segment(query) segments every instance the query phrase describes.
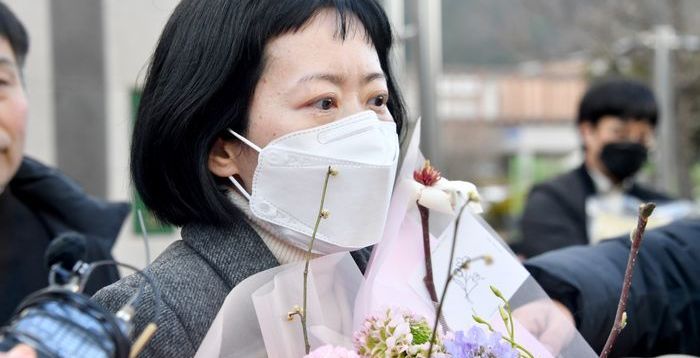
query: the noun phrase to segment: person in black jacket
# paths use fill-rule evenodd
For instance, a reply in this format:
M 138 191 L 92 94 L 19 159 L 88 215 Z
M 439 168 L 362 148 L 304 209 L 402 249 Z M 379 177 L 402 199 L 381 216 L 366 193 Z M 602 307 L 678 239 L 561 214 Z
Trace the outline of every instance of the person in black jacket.
M 76 232 L 86 237 L 86 262 L 111 258 L 111 249 L 129 209 L 128 203 L 107 203 L 89 196 L 75 183 L 61 173 L 25 156 L 23 152 L 28 103 L 22 78 L 22 70 L 28 50 L 28 37 L 23 26 L 6 5 L 0 2 L 0 326 L 5 324 L 23 298 L 31 293 L 48 285 L 48 269 L 44 260 L 45 250 L 53 238 L 68 232 Z M 117 269 L 100 269 L 95 272 L 88 285 L 87 294 L 93 293 L 98 289 L 119 279 Z
M 621 214 L 629 209 L 634 214 L 640 202 L 654 201 L 660 203 L 670 199 L 667 195 L 656 192 L 635 182 L 634 175 L 646 161 L 648 151 L 653 144 L 655 127 L 657 123 L 657 105 L 652 91 L 643 84 L 628 80 L 611 80 L 595 85 L 589 89 L 580 103 L 577 122 L 584 149 L 585 159 L 583 164 L 572 171 L 533 187 L 528 197 L 520 224 L 520 242 L 514 245 L 514 251 L 528 258 L 551 250 L 573 245 L 585 245 L 610 236 L 597 232 L 593 222 L 599 215 L 603 206 L 608 213 Z
M 700 355 L 700 260 L 700 220 L 681 220 L 646 233 L 638 255 L 627 306 L 627 324 L 619 336 L 611 357 L 628 356 L 654 356 L 674 353 Z M 630 240 L 627 235 L 591 246 L 579 246 L 553 251 L 526 261 L 525 266 L 552 299 L 559 303 L 553 305 L 525 306 L 515 312 L 520 322 L 549 346 L 561 347 L 566 342 L 557 342 L 568 336 L 560 327 L 567 327 L 561 321 L 573 320 L 581 334 L 597 352 L 601 351 L 613 325 L 630 249 Z M 558 306 L 565 315 L 549 314 L 532 307 L 548 307 L 552 310 L 559 311 Z

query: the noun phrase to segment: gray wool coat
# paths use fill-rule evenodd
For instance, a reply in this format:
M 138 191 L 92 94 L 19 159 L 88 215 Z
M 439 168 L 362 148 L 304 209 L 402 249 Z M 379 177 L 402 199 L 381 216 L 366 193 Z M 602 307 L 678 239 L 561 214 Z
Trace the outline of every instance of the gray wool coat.
M 136 302 L 136 314 L 134 318 L 135 337 L 156 316 L 158 331 L 139 357 L 190 357 L 194 355 L 228 294 L 236 285 L 251 275 L 276 266 L 278 262 L 255 231 L 241 218 L 234 224 L 224 228 L 198 224 L 184 226 L 181 233 L 182 239 L 173 243 L 144 270 L 156 280 L 161 292 L 163 303 L 156 313 L 153 291 L 148 287 L 144 292 L 143 297 Z M 97 292 L 93 299 L 112 312 L 118 311 L 138 290 L 143 280 L 141 276 L 133 274 Z M 370 248 L 351 253 L 360 268 L 364 271 L 370 252 Z

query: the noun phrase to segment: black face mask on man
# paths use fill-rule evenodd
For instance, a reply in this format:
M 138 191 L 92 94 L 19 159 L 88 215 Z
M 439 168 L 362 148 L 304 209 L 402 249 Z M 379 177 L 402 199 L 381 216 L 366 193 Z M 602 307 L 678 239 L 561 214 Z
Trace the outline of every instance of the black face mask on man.
M 609 143 L 604 146 L 599 157 L 609 173 L 618 181 L 622 181 L 637 173 L 647 159 L 648 153 L 647 147 L 639 143 L 620 142 L 616 143 Z

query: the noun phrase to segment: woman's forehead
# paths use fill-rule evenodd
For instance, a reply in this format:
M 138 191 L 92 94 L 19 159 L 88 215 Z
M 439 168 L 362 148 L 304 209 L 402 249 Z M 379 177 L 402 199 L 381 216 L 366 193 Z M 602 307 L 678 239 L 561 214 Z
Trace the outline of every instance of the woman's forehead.
M 307 72 L 311 70 L 333 72 L 353 72 L 364 73 L 381 71 L 381 67 L 377 52 L 368 40 L 363 30 L 350 30 L 361 26 L 360 20 L 355 20 L 359 25 L 350 27 L 344 39 L 338 36 L 338 20 L 335 12 L 326 11 L 311 19 L 309 23 L 298 31 L 285 34 L 277 37 L 268 43 L 265 50 L 266 69 L 274 72 L 282 71 L 284 75 L 306 76 L 300 72 Z
M 314 50 L 322 50 L 331 47 L 339 47 L 349 43 L 354 46 L 361 45 L 364 47 L 370 48 L 376 53 L 371 39 L 361 21 L 353 14 L 348 14 L 342 15 L 333 9 L 324 9 L 313 16 L 301 27 L 298 30 L 284 33 L 270 40 L 265 47 L 266 56 L 279 56 L 288 54 L 296 49 L 309 51 Z M 305 46 L 301 49 L 297 48 L 299 46 Z
M 327 8 L 318 11 L 312 16 L 298 29 L 291 32 L 299 32 L 311 27 L 322 27 L 324 32 L 330 31 L 337 40 L 344 40 L 348 38 L 361 38 L 371 45 L 372 43 L 370 35 L 358 17 L 353 13 L 347 11 L 342 13 L 334 8 Z

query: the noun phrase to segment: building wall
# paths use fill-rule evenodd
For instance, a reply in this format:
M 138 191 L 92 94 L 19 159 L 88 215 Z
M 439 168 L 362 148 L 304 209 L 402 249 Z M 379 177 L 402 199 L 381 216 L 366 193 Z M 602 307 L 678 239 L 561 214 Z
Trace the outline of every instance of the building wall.
M 545 157 L 561 161 L 563 167 L 569 166 L 569 158 L 575 157 L 580 147 L 574 121 L 579 102 L 586 88 L 585 64 L 577 59 L 548 63 L 528 63 L 512 68 L 474 68 L 450 69 L 438 80 L 438 94 L 446 174 L 456 178 L 472 180 L 482 183 L 496 183 L 505 181 L 511 175 L 508 162 L 515 157 Z
M 439 78 L 437 87 L 440 119 L 451 121 L 486 121 L 518 123 L 544 122 L 542 123 L 568 122 L 575 117 L 578 104 L 586 88 L 587 84 L 581 65 L 577 66 L 578 61 L 566 68 L 565 63 L 553 69 L 542 69 L 534 73 L 517 69 L 465 69 L 448 71 Z
M 77 181 L 87 193 L 103 198 L 107 196 L 107 157 L 106 100 L 103 1 L 87 0 L 61 0 L 50 2 L 51 18 L 51 38 L 53 49 L 53 62 L 55 143 L 58 167 Z
M 504 120 L 522 122 L 536 120 L 550 122 L 567 122 L 574 118 L 580 100 L 586 88 L 586 81 L 582 78 L 550 78 L 515 76 L 501 80 L 501 116 Z

